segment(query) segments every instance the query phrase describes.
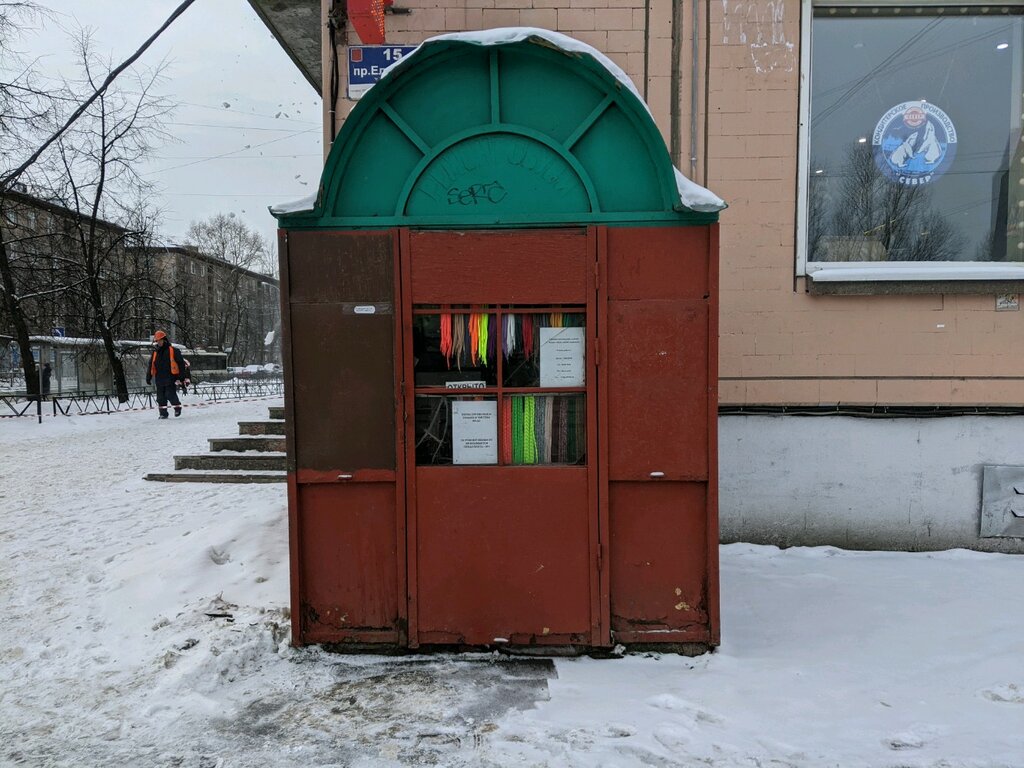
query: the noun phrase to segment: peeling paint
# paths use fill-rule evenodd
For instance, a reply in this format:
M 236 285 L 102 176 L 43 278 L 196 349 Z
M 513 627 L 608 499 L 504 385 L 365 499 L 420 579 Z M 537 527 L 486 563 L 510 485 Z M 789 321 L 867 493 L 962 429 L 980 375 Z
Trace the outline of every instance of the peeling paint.
M 684 610 L 689 611 L 691 607 L 685 601 L 681 601 L 674 606 L 675 610 L 680 611 Z
M 730 45 L 734 36 L 737 43 L 748 46 L 754 68 L 760 75 L 778 70 L 791 73 L 796 67 L 795 44 L 787 39 L 785 27 L 785 0 L 722 0 L 723 12 L 723 44 Z

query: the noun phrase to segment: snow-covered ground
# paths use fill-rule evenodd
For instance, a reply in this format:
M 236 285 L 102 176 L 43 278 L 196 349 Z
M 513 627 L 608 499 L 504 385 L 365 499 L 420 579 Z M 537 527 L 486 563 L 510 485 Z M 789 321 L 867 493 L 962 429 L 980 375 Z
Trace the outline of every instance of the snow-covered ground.
M 644 654 L 617 660 L 512 661 L 488 655 L 429 657 L 340 656 L 288 647 L 286 505 L 283 485 L 229 486 L 146 483 L 144 473 L 171 469 L 173 454 L 203 451 L 207 438 L 234 434 L 236 421 L 265 418 L 266 401 L 189 408 L 182 418 L 159 422 L 152 411 L 32 421 L 0 420 L 0 765 L 244 767 L 255 766 L 753 766 L 938 768 L 1024 765 L 1024 558 L 959 551 L 913 555 L 731 545 L 722 549 L 723 645 L 718 653 L 696 659 Z

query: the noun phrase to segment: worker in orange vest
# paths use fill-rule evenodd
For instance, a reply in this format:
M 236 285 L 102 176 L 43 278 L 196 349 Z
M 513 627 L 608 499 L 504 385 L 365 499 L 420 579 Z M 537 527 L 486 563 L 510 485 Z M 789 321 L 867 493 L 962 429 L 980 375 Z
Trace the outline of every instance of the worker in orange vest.
M 158 330 L 153 337 L 156 348 L 152 354 L 146 378 L 147 385 L 155 382 L 160 419 L 168 418 L 167 405 L 169 401 L 174 407 L 176 417 L 181 416 L 181 404 L 176 391 L 177 382 L 185 380 L 186 368 L 181 354 L 172 344 L 164 331 Z

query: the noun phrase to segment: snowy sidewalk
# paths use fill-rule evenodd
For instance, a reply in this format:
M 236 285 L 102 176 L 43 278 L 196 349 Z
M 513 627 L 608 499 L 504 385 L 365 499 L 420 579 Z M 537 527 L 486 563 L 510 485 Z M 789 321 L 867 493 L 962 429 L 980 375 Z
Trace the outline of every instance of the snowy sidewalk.
M 957 551 L 933 554 L 853 553 L 827 548 L 787 550 L 736 544 L 722 549 L 723 645 L 718 653 L 696 659 L 646 654 L 608 661 L 507 662 L 495 657 L 349 657 L 289 648 L 286 507 L 284 486 L 186 486 L 143 482 L 144 473 L 169 469 L 173 454 L 201 450 L 208 438 L 234 433 L 236 421 L 266 418 L 267 401 L 189 408 L 181 419 L 158 422 L 152 412 L 0 423 L 0 765 L 241 767 L 280 766 L 756 766 L 926 768 L 1024 766 L 1024 558 Z

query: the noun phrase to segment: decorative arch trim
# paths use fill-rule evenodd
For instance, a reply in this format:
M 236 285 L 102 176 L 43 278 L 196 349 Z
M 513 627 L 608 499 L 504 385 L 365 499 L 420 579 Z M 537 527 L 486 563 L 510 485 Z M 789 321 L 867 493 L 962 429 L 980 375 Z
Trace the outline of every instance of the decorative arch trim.
M 327 158 L 314 210 L 278 214 L 282 228 L 427 226 L 431 227 L 509 226 L 631 222 L 706 224 L 717 220 L 717 212 L 697 212 L 681 206 L 675 175 L 665 144 L 647 109 L 634 93 L 590 56 L 558 49 L 533 36 L 522 41 L 485 46 L 459 40 L 431 40 L 391 71 L 353 109 Z

